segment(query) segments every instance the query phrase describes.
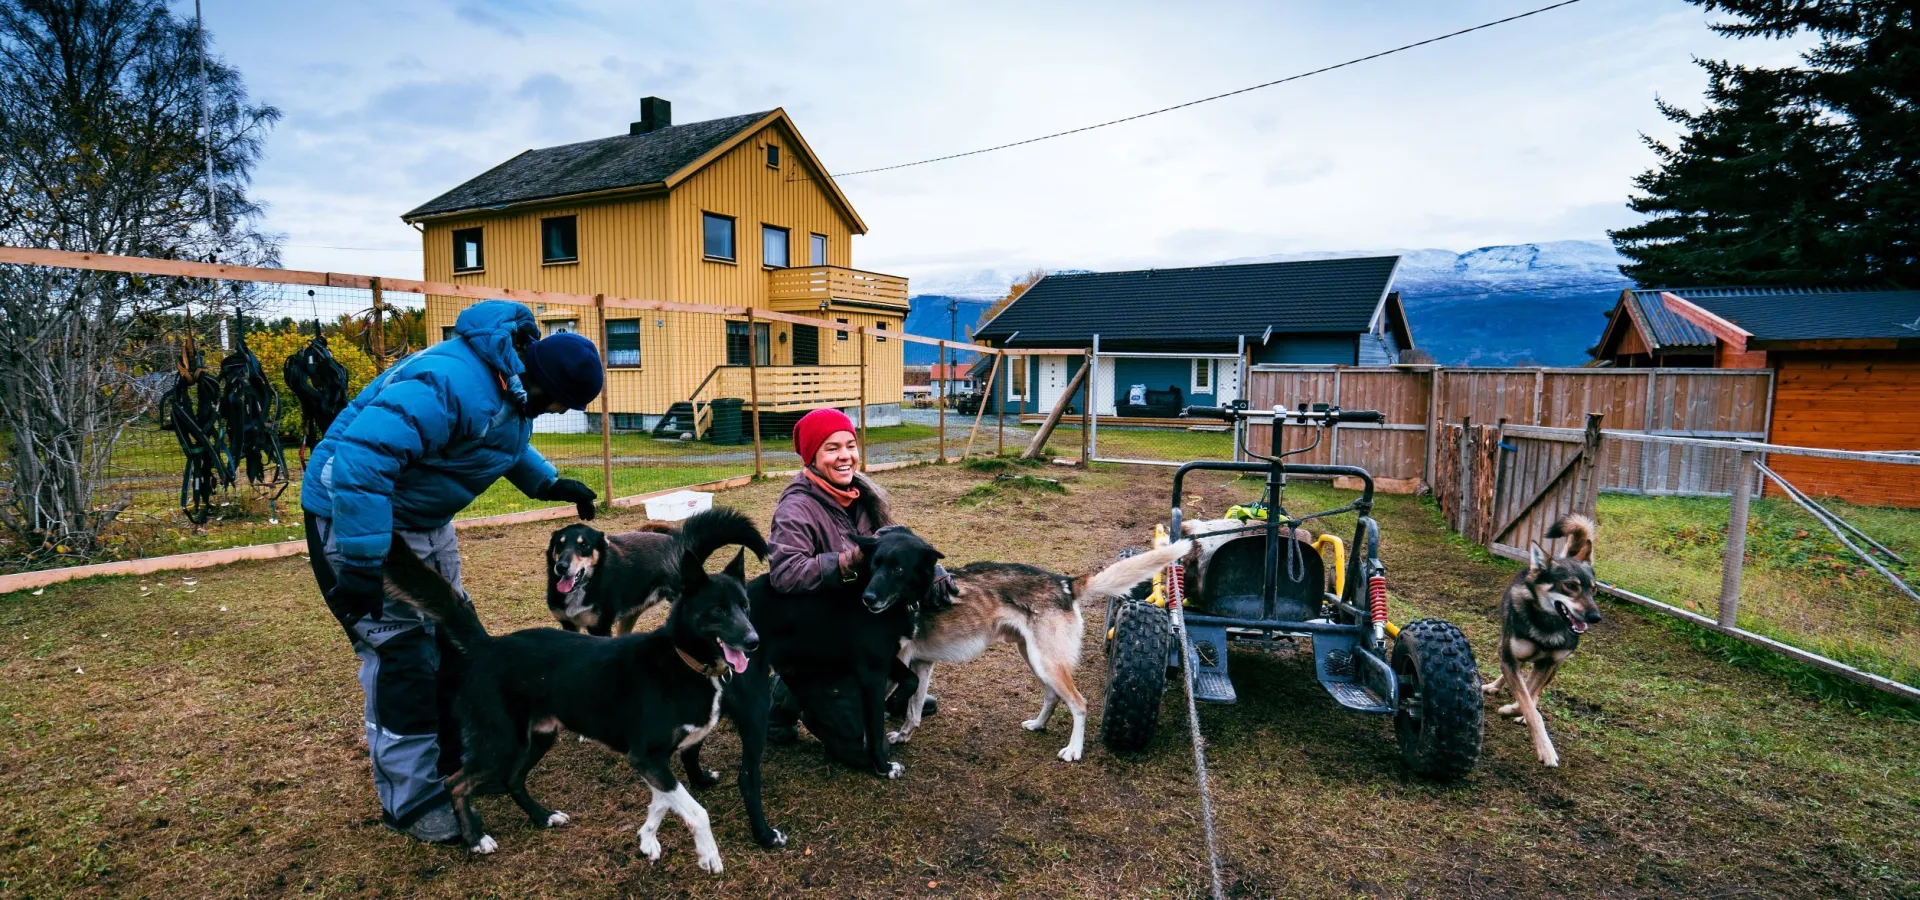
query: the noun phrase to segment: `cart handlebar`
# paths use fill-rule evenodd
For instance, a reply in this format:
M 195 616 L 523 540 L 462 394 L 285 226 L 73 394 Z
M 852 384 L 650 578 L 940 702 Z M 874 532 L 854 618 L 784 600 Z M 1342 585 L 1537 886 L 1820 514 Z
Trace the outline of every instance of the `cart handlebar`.
M 1264 419 L 1282 419 L 1283 423 L 1326 426 L 1340 424 L 1363 423 L 1376 424 L 1384 422 L 1384 414 L 1374 410 L 1343 410 L 1338 407 L 1319 404 L 1303 404 L 1292 410 L 1277 405 L 1270 410 L 1258 410 L 1239 405 L 1230 407 L 1208 406 L 1187 406 L 1182 417 L 1215 419 L 1225 421 Z

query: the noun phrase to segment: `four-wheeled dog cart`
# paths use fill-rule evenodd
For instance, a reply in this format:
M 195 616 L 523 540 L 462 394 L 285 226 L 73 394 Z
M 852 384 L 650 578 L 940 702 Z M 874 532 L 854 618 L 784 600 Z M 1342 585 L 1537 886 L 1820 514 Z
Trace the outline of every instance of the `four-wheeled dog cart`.
M 1198 565 L 1174 564 L 1131 597 L 1108 601 L 1107 678 L 1101 730 L 1103 741 L 1114 751 L 1138 750 L 1151 740 L 1170 673 L 1190 680 L 1195 701 L 1232 704 L 1238 697 L 1228 674 L 1230 646 L 1272 651 L 1304 639 L 1311 643 L 1314 674 L 1337 704 L 1356 712 L 1393 716 L 1402 757 L 1411 772 L 1438 780 L 1463 776 L 1475 766 L 1481 745 L 1483 710 L 1476 665 L 1465 636 L 1452 623 L 1422 618 L 1399 628 L 1389 621 L 1386 571 L 1379 558 L 1379 528 L 1371 516 L 1374 488 L 1370 472 L 1355 466 L 1292 464 L 1282 460 L 1314 450 L 1329 427 L 1343 423 L 1379 423 L 1381 413 L 1324 406 L 1249 411 L 1242 402 L 1231 408 L 1188 407 L 1186 416 L 1219 419 L 1236 425 L 1236 445 L 1245 447 L 1248 421 L 1270 422 L 1273 439 L 1269 455 L 1246 450 L 1256 461 L 1200 461 L 1183 464 L 1173 477 L 1170 521 L 1155 528 L 1155 543 L 1194 537 Z M 1188 473 L 1198 470 L 1264 474 L 1265 502 L 1241 510 L 1242 519 L 1196 523 L 1183 534 L 1182 488 Z M 1336 509 L 1294 516 L 1282 504 L 1288 476 L 1354 477 L 1363 486 L 1357 499 Z M 1310 540 L 1303 525 L 1350 512 L 1357 516 L 1350 547 L 1329 533 Z M 1284 451 L 1283 424 L 1313 427 L 1313 443 L 1295 451 Z

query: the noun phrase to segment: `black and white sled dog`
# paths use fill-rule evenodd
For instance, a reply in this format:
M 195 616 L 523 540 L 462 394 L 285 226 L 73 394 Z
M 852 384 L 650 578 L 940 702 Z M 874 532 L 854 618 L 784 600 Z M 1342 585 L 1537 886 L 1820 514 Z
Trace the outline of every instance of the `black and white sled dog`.
M 553 531 L 547 551 L 547 606 L 562 628 L 603 636 L 630 633 L 638 616 L 659 603 L 669 602 L 678 586 L 674 539 L 679 529 L 668 523 L 646 522 L 636 531 L 611 535 L 580 522 Z
M 976 562 L 950 572 L 959 594 L 950 608 L 920 615 L 915 633 L 899 654 L 917 677 L 917 694 L 905 704 L 906 722 L 888 737 L 891 743 L 906 743 L 920 723 L 934 663 L 964 663 L 976 658 L 995 642 L 1006 641 L 1016 645 L 1043 688 L 1040 713 L 1021 724 L 1030 731 L 1043 730 L 1058 704 L 1064 702 L 1073 716 L 1072 736 L 1057 756 L 1069 762 L 1083 758 L 1087 705 L 1072 679 L 1080 659 L 1085 626 L 1080 607 L 1129 590 L 1190 552 L 1192 541 L 1182 541 L 1120 560 L 1095 573 L 1072 578 L 1020 563 Z
M 641 852 L 656 861 L 662 852 L 657 833 L 667 811 L 675 813 L 693 832 L 700 868 L 717 874 L 723 867 L 706 812 L 671 771 L 671 757 L 679 752 L 688 780 L 702 788 L 718 781 L 719 775 L 699 765 L 700 745 L 724 713 L 734 720 L 742 745 L 739 784 L 752 831 L 762 846 L 783 846 L 786 837 L 766 824 L 762 808 L 760 768 L 768 708 L 768 668 L 755 654 L 761 640 L 749 618 L 742 550 L 718 576 L 706 573 L 702 563 L 721 546 L 736 542 L 764 557 L 766 544 L 749 519 L 734 510 L 717 508 L 688 519 L 673 540 L 675 598 L 665 624 L 650 632 L 607 639 L 545 627 L 490 637 L 471 608 L 446 582 L 397 543 L 386 569 L 388 592 L 441 623 L 470 666 L 454 706 L 464 740 L 463 767 L 448 780 L 463 839 L 473 853 L 489 853 L 498 848 L 471 805 L 473 796 L 509 793 L 537 828 L 569 824 L 570 816 L 541 805 L 527 792 L 526 779 L 563 726 L 623 754 L 652 790 L 652 801 L 639 835 Z
M 1594 522 L 1583 516 L 1567 515 L 1551 526 L 1545 536 L 1568 539 L 1563 554 L 1549 558 L 1537 543 L 1531 545 L 1528 567 L 1512 579 L 1501 598 L 1502 635 L 1500 642 L 1501 675 L 1482 689 L 1490 697 L 1504 685 L 1515 700 L 1497 710 L 1500 716 L 1518 716 L 1516 721 L 1528 726 L 1538 759 L 1548 767 L 1558 767 L 1558 758 L 1537 705 L 1561 664 L 1576 651 L 1580 640 L 1591 624 L 1601 622 L 1602 614 L 1595 599 L 1596 585 L 1591 563 L 1594 544 Z

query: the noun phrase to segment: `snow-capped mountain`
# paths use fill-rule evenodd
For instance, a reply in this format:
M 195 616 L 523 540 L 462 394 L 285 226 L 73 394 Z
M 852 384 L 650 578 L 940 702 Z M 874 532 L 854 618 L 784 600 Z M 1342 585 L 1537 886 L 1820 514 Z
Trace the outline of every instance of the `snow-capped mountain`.
M 1607 241 L 1555 241 L 1483 247 L 1464 252 L 1432 248 L 1288 253 L 1193 264 L 1242 264 L 1396 254 L 1403 258 L 1393 283 L 1404 301 L 1417 345 L 1448 365 L 1501 365 L 1523 363 L 1576 366 L 1586 361 L 1585 349 L 1598 341 L 1606 312 L 1630 282 L 1619 272 L 1624 260 Z M 916 313 L 925 305 L 940 304 L 939 334 L 908 326 L 913 333 L 945 338 L 947 297 L 992 301 L 1004 295 L 1009 285 L 1028 270 L 987 268 L 960 270 L 916 278 L 912 283 Z M 921 314 L 916 319 L 931 323 L 937 317 Z

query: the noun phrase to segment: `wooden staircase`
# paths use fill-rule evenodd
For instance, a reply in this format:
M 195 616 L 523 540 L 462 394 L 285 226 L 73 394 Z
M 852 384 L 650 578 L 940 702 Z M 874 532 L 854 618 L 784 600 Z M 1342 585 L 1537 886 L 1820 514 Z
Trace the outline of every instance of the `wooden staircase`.
M 651 432 L 652 436 L 658 438 L 677 438 L 683 434 L 693 433 L 696 438 L 700 436 L 696 429 L 696 412 L 694 402 L 682 401 L 673 404 L 661 418 Z

